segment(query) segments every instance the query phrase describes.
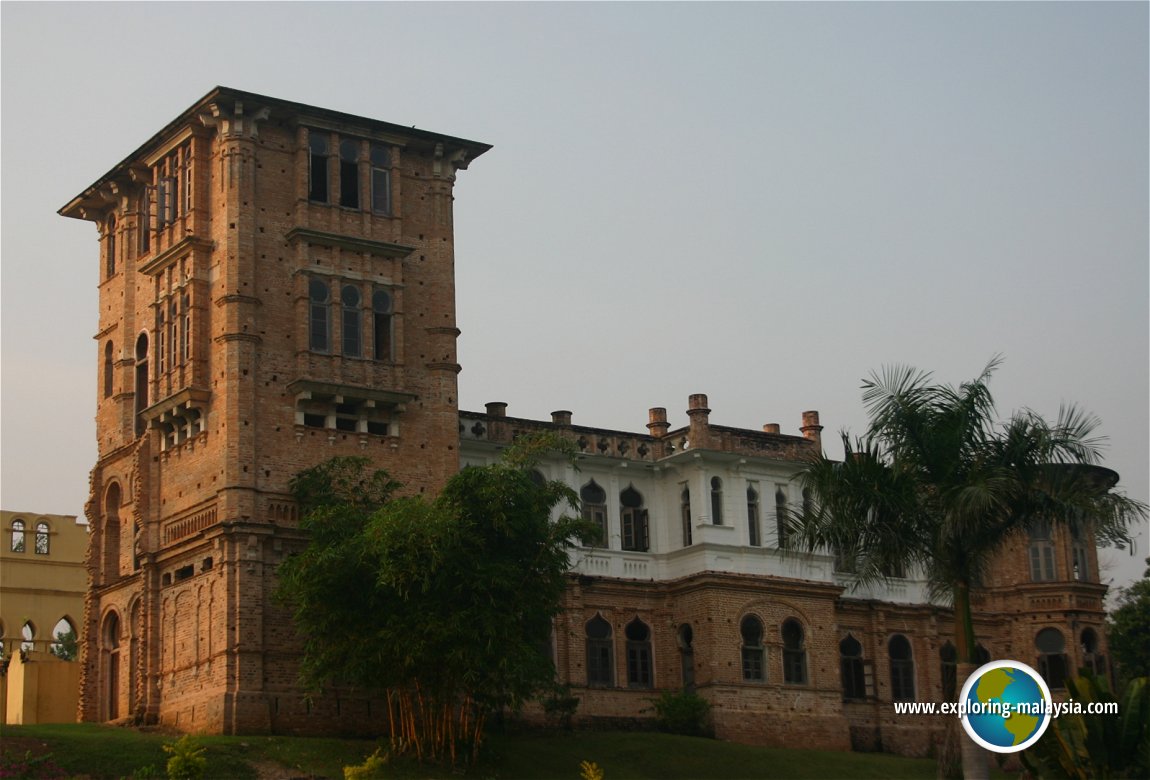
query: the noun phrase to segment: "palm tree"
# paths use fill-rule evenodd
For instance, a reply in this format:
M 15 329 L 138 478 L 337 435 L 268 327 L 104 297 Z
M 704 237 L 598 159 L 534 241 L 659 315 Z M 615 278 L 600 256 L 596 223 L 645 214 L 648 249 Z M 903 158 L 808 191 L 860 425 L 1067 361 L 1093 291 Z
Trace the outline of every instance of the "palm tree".
M 1003 543 L 1040 521 L 1071 523 L 1088 517 L 1097 539 L 1120 545 L 1129 544 L 1128 525 L 1147 514 L 1146 505 L 1110 490 L 1118 475 L 1098 465 L 1101 439 L 1094 435 L 1099 420 L 1072 407 L 1064 407 L 1053 425 L 1031 410 L 1017 412 L 1000 424 L 987 382 L 1002 359 L 995 357 L 975 380 L 955 386 L 933 384 L 931 374 L 906 367 L 893 367 L 863 382 L 863 401 L 871 421 L 865 434 L 853 441 L 843 432 L 844 461 L 833 461 L 819 453 L 797 476 L 813 500 L 787 516 L 788 547 L 810 551 L 832 549 L 841 560 L 852 561 L 859 586 L 888 580 L 890 573 L 914 566 L 926 573 L 932 597 L 952 603 L 955 613 L 955 643 L 962 676 L 973 671 L 975 644 L 970 597 L 971 585 L 980 581 Z M 962 754 L 965 777 L 986 777 L 986 755 L 968 739 L 963 739 Z

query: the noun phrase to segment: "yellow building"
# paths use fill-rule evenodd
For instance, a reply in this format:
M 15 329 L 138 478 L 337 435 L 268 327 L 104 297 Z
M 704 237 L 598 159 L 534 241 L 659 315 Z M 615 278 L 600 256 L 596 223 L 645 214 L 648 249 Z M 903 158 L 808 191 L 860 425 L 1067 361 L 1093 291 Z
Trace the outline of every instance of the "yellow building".
M 82 620 L 84 599 L 88 578 L 85 562 L 88 542 L 88 525 L 78 524 L 75 516 L 0 510 L 0 527 L 4 533 L 0 545 L 0 639 L 4 657 L 9 657 L 20 649 L 48 652 L 58 633 L 70 630 L 75 632 Z

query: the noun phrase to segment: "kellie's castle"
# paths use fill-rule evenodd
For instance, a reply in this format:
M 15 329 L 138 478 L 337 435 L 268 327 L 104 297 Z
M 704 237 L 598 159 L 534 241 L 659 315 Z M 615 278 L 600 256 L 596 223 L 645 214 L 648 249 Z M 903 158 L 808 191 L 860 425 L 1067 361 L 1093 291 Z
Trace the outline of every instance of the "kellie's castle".
M 300 646 L 284 608 L 273 600 L 278 563 L 305 542 L 287 484 L 296 472 L 338 455 L 365 455 L 415 492 L 435 493 L 461 465 L 490 463 L 516 434 L 547 429 L 573 441 L 581 452 L 578 472 L 560 459 L 540 465 L 544 477 L 568 482 L 581 496 L 584 515 L 604 529 L 602 546 L 578 549 L 551 650 L 560 681 L 572 685 L 584 720 L 645 717 L 653 691 L 688 688 L 711 701 L 718 737 L 767 744 L 925 752 L 933 724 L 893 715 L 892 700 L 941 700 L 957 686 L 952 611 L 929 602 L 921 571 L 897 572 L 890 586 L 854 590 L 849 565 L 828 555 L 781 555 L 776 509 L 804 500 L 791 478 L 804 455 L 821 448 L 818 412 L 793 413 L 796 430 L 775 423 L 748 430 L 712 424 L 706 395 L 687 398 L 685 423 L 657 407 L 630 433 L 578 424 L 566 410 L 545 421 L 517 418 L 500 402 L 479 413 L 458 408 L 453 229 L 453 182 L 489 145 L 227 88 L 215 88 L 63 207 L 61 215 L 93 222 L 99 233 L 99 310 L 96 396 L 98 451 L 85 512 L 91 522 L 80 713 L 84 721 L 132 720 L 214 733 L 314 733 L 361 729 L 384 710 L 379 703 L 339 689 L 305 700 L 296 682 Z M 1029 662 L 1057 690 L 1079 665 L 1106 669 L 1103 600 L 1094 542 L 1087 533 L 1041 529 L 1007 549 L 974 602 L 981 655 Z

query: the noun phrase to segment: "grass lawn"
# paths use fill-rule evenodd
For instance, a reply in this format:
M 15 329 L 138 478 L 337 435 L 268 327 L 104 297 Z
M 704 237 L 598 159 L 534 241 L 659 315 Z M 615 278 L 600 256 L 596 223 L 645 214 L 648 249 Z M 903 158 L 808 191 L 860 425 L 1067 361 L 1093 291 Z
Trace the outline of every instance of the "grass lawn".
M 606 780 L 741 778 L 935 778 L 935 762 L 883 755 L 750 747 L 712 740 L 641 732 L 593 732 L 551 733 L 526 732 L 491 735 L 483 759 L 466 775 L 499 780 L 561 778 L 578 779 L 581 760 L 595 761 L 604 771 Z M 4 726 L 0 732 L 6 764 L 30 751 L 35 755 L 49 754 L 66 777 L 123 778 L 150 767 L 156 777 L 163 777 L 167 756 L 161 748 L 173 735 L 88 724 Z M 342 778 L 342 766 L 361 762 L 377 745 L 367 740 L 281 737 L 228 737 L 206 736 L 199 739 L 207 748 L 207 777 L 231 780 L 260 777 L 260 771 L 280 769 L 279 777 Z M 450 778 L 454 773 L 444 767 L 423 767 L 404 760 L 389 767 L 389 778 Z

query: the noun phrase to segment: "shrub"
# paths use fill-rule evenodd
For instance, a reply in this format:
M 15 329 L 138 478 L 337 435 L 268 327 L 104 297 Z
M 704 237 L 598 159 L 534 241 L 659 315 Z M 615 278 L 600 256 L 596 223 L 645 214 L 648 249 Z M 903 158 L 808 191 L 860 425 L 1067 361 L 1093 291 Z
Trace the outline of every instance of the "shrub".
M 670 733 L 691 736 L 711 736 L 707 721 L 711 706 L 705 699 L 693 693 L 665 691 L 658 699 L 653 700 L 658 726 L 662 730 Z
M 381 753 L 381 749 L 377 749 L 361 765 L 344 766 L 343 771 L 345 780 L 379 780 L 384 778 L 384 769 L 388 764 L 390 756 L 386 753 Z
M 580 702 L 580 698 L 572 695 L 569 685 L 556 686 L 550 695 L 543 699 L 542 704 L 548 723 L 553 727 L 559 726 L 570 731 L 572 720 Z
M 186 734 L 173 743 L 164 743 L 163 750 L 171 755 L 166 766 L 168 780 L 201 780 L 204 776 L 207 760 L 204 754 L 207 750 L 192 735 Z

